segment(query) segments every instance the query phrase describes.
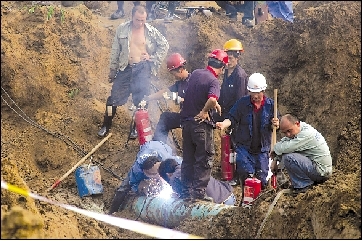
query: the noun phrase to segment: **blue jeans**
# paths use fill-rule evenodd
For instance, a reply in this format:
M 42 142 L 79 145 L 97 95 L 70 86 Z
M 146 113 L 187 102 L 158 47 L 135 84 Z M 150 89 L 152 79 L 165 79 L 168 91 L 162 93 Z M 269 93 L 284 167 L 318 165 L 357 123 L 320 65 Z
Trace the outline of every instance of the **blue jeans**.
M 236 149 L 236 163 L 237 171 L 242 180 L 240 181 L 243 183 L 249 174 L 254 174 L 261 181 L 263 186 L 267 185 L 267 181 L 266 179 L 268 175 L 269 167 L 269 156 L 267 152 L 263 152 L 256 154 L 252 154 L 244 147 L 238 146 Z
M 292 184 L 294 188 L 303 188 L 313 184 L 315 182 L 322 182 L 328 179 L 327 177 L 321 176 L 317 170 L 315 163 L 305 156 L 298 153 L 291 153 L 282 155 L 282 160 L 279 167 L 286 169 L 289 175 Z

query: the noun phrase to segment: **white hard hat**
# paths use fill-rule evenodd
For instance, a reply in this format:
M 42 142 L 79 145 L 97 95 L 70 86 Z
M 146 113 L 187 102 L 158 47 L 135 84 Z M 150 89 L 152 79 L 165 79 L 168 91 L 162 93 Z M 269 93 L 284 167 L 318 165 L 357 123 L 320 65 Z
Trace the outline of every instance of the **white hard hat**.
M 249 78 L 247 86 L 247 89 L 251 92 L 260 92 L 266 89 L 267 86 L 265 77 L 262 74 L 258 73 L 253 73 Z

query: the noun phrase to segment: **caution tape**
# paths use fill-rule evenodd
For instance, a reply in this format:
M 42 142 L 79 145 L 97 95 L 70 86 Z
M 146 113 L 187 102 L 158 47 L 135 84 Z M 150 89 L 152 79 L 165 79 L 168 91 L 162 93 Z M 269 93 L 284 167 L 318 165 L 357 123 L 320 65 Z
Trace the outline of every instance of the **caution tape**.
M 203 239 L 205 238 L 193 235 L 170 229 L 154 225 L 144 223 L 137 221 L 121 218 L 103 214 L 90 211 L 78 208 L 74 206 L 69 205 L 57 202 L 44 197 L 33 193 L 26 190 L 13 185 L 7 183 L 1 180 L 1 188 L 6 189 L 10 191 L 18 194 L 45 202 L 62 207 L 66 209 L 71 210 L 77 213 L 83 214 L 85 216 L 93 218 L 97 220 L 125 229 L 142 234 L 152 237 L 163 239 Z

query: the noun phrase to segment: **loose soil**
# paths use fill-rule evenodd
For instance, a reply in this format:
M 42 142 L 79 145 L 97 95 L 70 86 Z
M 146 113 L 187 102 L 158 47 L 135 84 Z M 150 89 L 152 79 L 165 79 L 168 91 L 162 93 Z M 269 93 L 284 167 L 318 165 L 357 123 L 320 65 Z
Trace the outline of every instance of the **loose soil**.
M 261 226 L 266 214 L 276 195 L 274 191 L 265 192 L 250 209 L 235 208 L 206 220 L 186 220 L 174 229 L 212 239 L 255 239 L 259 230 L 261 239 L 361 239 L 361 14 L 361 2 L 316 1 L 312 2 L 294 2 L 295 22 L 291 23 L 278 19 L 269 20 L 249 29 L 239 23 L 229 23 L 224 14 L 214 14 L 210 17 L 196 15 L 189 19 L 165 23 L 161 19 L 151 23 L 162 32 L 170 44 L 169 54 L 177 51 L 187 58 L 189 71 L 205 67 L 207 53 L 216 48 L 222 48 L 224 42 L 231 38 L 236 38 L 242 41 L 245 50 L 240 63 L 249 75 L 259 71 L 265 75 L 268 83 L 267 95 L 273 96 L 273 88 L 278 89 L 278 107 L 281 113 L 293 113 L 319 130 L 327 140 L 333 157 L 334 171 L 331 179 L 296 197 L 282 195 L 268 217 L 262 230 Z M 41 194 L 101 141 L 96 134 L 102 124 L 106 99 L 110 93 L 111 87 L 107 80 L 110 50 L 116 27 L 129 18 L 133 2 L 125 2 L 126 19 L 110 20 L 109 16 L 116 10 L 116 2 L 86 2 L 74 7 L 60 7 L 59 2 L 55 2 L 53 14 L 48 6 L 38 6 L 33 10 L 30 2 L 1 1 L 1 8 L 1 179 L 7 182 L 32 191 Z M 2 189 L 1 196 L 2 238 L 44 238 L 145 239 L 149 237 L 100 222 L 65 209 L 36 201 Z M 112 128 L 113 135 L 92 155 L 95 160 L 121 177 L 125 176 L 132 164 L 139 149 L 138 141 L 132 141 L 125 147 L 132 113 L 129 109 L 130 103 L 118 109 Z M 82 198 L 78 195 L 73 173 L 47 195 L 51 199 L 86 209 L 101 212 L 107 211 L 120 180 L 101 168 L 102 183 L 105 189 L 102 195 Z M 158 88 L 166 87 L 174 82 L 164 63 L 154 84 Z M 216 148 L 216 155 L 212 175 L 220 179 L 220 149 Z M 157 122 L 161 111 L 154 103 L 151 119 L 153 127 Z M 135 219 L 135 214 L 120 211 L 117 216 Z M 215 131 L 215 146 L 220 147 L 219 131 Z M 181 143 L 181 132 L 176 130 L 177 140 Z M 202 2 L 206 5 L 217 7 L 214 2 Z M 240 201 L 240 188 L 236 187 L 235 191 Z M 176 106 L 167 103 L 171 110 L 177 110 Z M 186 2 L 198 6 L 201 2 Z

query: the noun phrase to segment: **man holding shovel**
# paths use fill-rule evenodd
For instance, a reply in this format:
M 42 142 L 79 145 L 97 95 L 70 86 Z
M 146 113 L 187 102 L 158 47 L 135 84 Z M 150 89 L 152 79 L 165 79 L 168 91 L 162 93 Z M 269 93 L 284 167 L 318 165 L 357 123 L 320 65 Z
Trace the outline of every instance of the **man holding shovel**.
M 271 153 L 272 158 L 276 157 L 270 166 L 271 170 L 274 171 L 278 170 L 277 159 L 279 162 L 279 168 L 281 169 L 285 168 L 289 175 L 292 185 L 291 190 L 292 194 L 302 193 L 313 187 L 313 184 L 317 184 L 325 181 L 332 176 L 332 159 L 328 145 L 321 133 L 307 123 L 300 121 L 297 117 L 290 114 L 286 114 L 281 119 L 280 126 L 280 130 L 285 136 L 278 142 L 274 146 Z
M 269 156 L 271 145 L 271 141 L 273 126 L 278 129 L 279 127 L 279 118 L 274 118 L 273 112 L 274 110 L 274 101 L 265 95 L 265 90 L 267 86 L 265 77 L 259 73 L 254 73 L 249 78 L 247 86 L 250 95 L 241 98 L 234 104 L 224 121 L 216 123 L 216 127 L 221 130 L 231 127 L 235 133 L 237 170 L 242 188 L 246 179 L 252 175 L 253 175 L 262 181 L 262 190 L 267 186 L 267 180 L 269 165 Z

